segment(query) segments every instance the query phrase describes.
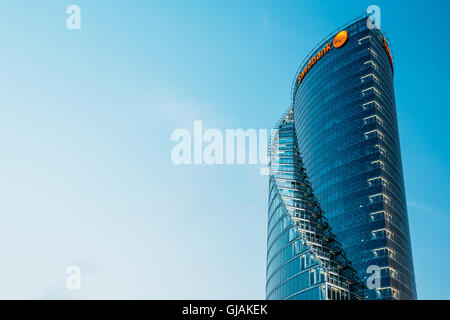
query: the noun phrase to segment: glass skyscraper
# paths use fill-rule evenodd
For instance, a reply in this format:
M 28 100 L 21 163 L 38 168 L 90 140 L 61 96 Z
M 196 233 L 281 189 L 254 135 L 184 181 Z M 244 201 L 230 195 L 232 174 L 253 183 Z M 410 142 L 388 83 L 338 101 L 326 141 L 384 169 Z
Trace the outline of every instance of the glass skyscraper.
M 393 61 L 387 40 L 379 29 L 368 28 L 365 16 L 345 25 L 321 42 L 302 63 L 293 85 L 292 105 L 279 121 L 271 141 L 271 170 L 269 186 L 269 210 L 266 295 L 268 299 L 342 299 L 362 297 L 366 299 L 416 299 L 416 291 L 401 159 L 393 82 Z M 316 275 L 308 281 L 301 271 L 305 265 L 302 259 L 302 252 L 309 253 L 310 261 L 317 263 Z M 360 287 L 371 274 L 372 266 L 380 269 L 380 286 L 362 291 Z M 334 280 L 347 286 L 333 288 Z

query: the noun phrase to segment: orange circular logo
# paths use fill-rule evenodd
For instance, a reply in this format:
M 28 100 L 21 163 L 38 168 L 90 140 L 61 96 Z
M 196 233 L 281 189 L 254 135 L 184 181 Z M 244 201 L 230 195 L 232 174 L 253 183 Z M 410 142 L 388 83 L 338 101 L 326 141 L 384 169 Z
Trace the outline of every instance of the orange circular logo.
M 333 46 L 336 48 L 338 48 L 342 46 L 346 43 L 348 36 L 348 35 L 347 31 L 343 30 L 344 31 L 340 31 L 335 37 L 333 41 Z

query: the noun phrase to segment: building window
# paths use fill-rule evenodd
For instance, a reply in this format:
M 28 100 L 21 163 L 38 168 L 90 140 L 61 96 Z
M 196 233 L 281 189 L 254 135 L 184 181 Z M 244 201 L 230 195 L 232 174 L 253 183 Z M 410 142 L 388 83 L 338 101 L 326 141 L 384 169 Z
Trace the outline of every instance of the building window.
M 390 231 L 385 228 L 381 229 L 375 230 L 371 232 L 372 238 L 372 240 L 386 238 L 390 240 L 394 241 L 394 234 Z M 389 257 L 391 257 L 392 259 L 396 259 L 393 257 L 396 257 L 396 253 L 392 250 L 387 248 L 385 249 L 388 249 Z
M 368 183 L 370 187 L 382 185 L 382 186 L 387 188 L 388 187 L 388 183 L 387 180 L 380 176 L 378 177 L 376 177 L 368 179 Z
M 375 87 L 372 87 L 365 89 L 361 91 L 362 96 L 364 97 L 368 96 L 372 94 L 374 94 L 378 97 L 381 98 L 381 94 Z
M 392 297 L 395 299 L 399 299 L 399 291 L 395 289 L 392 288 Z
M 379 83 L 379 81 L 378 77 L 377 77 L 372 73 L 366 75 L 361 77 L 360 80 L 361 78 L 361 83 L 367 83 L 371 80 L 372 80 L 376 83 Z
M 380 145 L 378 143 L 376 146 L 375 144 L 376 151 L 383 155 L 384 156 L 386 156 L 386 149 Z
M 383 125 L 383 120 L 378 116 L 376 115 L 372 115 L 363 119 L 364 125 L 375 123 L 380 124 L 378 125 Z
M 386 230 L 384 229 L 380 229 L 382 230 L 376 230 L 371 232 L 371 236 L 372 240 L 381 239 L 382 239 L 386 237 Z
M 371 37 L 370 35 L 365 37 L 364 37 L 358 40 L 358 44 L 361 45 L 367 43 L 369 43 L 371 41 Z
M 301 270 L 307 269 L 306 268 L 306 262 L 305 255 L 302 255 L 300 259 Z
M 365 138 L 366 140 L 376 138 L 380 138 L 378 139 L 384 140 L 384 135 L 380 130 L 376 129 L 365 133 Z
M 391 267 L 384 267 L 382 268 L 381 269 L 381 276 L 384 277 L 390 277 L 394 279 L 399 280 L 399 278 L 398 271 L 395 269 Z
M 310 284 L 310 285 L 314 285 L 315 283 L 315 273 L 314 271 L 316 270 L 312 270 L 309 272 Z
M 379 160 L 378 160 L 371 162 L 371 168 L 373 169 L 382 168 L 380 169 L 385 169 L 385 165 L 383 161 Z
M 379 211 L 371 213 L 370 212 L 371 221 L 374 221 L 383 219 L 384 217 L 385 212 L 383 211 Z
M 391 223 L 393 223 L 393 218 L 391 214 L 387 213 L 385 213 L 386 222 L 387 221 Z
M 371 60 L 367 61 L 363 64 L 366 66 L 372 67 L 374 70 L 378 71 L 378 65 Z
M 374 108 L 375 108 L 381 111 L 382 110 L 381 106 L 378 102 L 374 101 L 369 101 L 371 102 L 364 103 L 362 106 L 363 110 L 368 110 Z
M 374 57 L 377 57 L 377 53 L 371 48 L 368 48 L 369 53 Z

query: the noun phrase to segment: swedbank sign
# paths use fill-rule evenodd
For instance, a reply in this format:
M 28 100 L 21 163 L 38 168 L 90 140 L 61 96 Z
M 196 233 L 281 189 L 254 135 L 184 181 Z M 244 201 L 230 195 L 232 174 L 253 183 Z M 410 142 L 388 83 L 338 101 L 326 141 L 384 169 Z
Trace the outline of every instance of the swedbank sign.
M 338 48 L 343 46 L 346 42 L 348 37 L 348 34 L 344 29 L 337 34 L 333 40 L 332 45 L 331 43 L 327 43 L 323 49 L 318 52 L 318 54 L 311 58 L 309 62 L 303 70 L 298 76 L 298 81 L 299 85 L 301 83 L 303 79 L 309 71 L 316 63 L 334 47 L 334 48 Z

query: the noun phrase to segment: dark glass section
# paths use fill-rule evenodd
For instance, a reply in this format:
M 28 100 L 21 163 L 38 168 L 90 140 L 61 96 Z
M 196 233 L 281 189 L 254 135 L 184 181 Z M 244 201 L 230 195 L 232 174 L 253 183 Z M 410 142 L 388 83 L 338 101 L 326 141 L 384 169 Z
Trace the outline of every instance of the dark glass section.
M 347 256 L 363 281 L 371 274 L 365 272 L 370 265 L 381 267 L 381 288 L 364 291 L 365 299 L 416 299 L 416 290 L 401 158 L 393 81 L 393 67 L 385 39 L 380 30 L 367 28 L 364 18 L 343 28 L 348 34 L 347 42 L 339 48 L 333 48 L 319 59 L 310 69 L 300 83 L 296 80 L 293 89 L 293 105 L 298 146 L 315 195 Z M 311 56 L 315 56 L 329 43 L 333 42 L 334 35 L 318 46 Z M 299 69 L 301 74 L 310 59 Z
M 331 230 L 316 198 L 312 193 L 311 186 L 304 169 L 298 150 L 292 108 L 289 108 L 277 124 L 271 138 L 268 225 L 267 252 L 266 293 L 267 299 L 318 300 L 338 300 L 363 299 L 362 286 L 359 280 Z

